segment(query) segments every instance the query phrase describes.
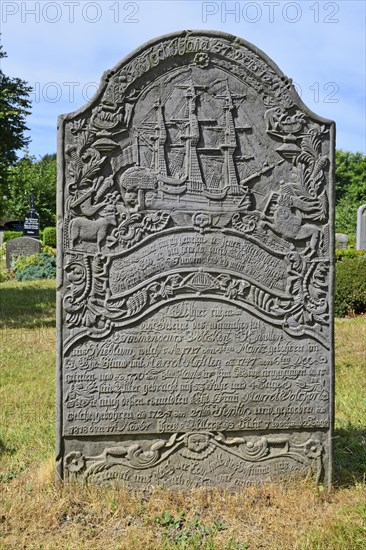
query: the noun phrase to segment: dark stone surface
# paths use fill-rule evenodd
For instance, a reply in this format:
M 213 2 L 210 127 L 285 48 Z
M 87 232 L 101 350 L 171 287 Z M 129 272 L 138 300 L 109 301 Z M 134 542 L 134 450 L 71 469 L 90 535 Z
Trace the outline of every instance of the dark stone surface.
M 28 236 L 39 239 L 39 215 L 34 211 L 29 211 L 24 220 L 24 225 L 23 232 L 25 236 Z
M 30 200 L 30 209 L 26 216 L 25 215 L 23 230 L 23 235 L 33 237 L 38 239 L 39 235 L 40 217 L 38 212 L 36 212 L 34 199 L 34 195 L 31 195 Z
M 332 290 L 333 286 L 334 123 L 309 112 L 279 67 L 249 42 L 218 32 L 191 31 L 172 34 L 149 42 L 104 75 L 97 95 L 83 110 L 59 118 L 59 173 L 58 202 L 59 251 L 58 416 L 58 474 L 64 479 L 76 478 L 101 483 L 118 480 L 130 487 L 157 485 L 185 488 L 217 485 L 232 488 L 312 470 L 317 480 L 332 480 L 333 367 Z

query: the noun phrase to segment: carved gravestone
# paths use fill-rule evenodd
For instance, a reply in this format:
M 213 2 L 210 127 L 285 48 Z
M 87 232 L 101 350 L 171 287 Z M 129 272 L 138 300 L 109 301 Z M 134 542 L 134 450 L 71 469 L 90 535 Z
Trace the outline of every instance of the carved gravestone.
M 252 44 L 224 33 L 197 31 L 172 34 L 149 42 L 104 75 L 97 95 L 85 108 L 59 119 L 59 195 L 58 199 L 59 255 L 58 414 L 58 472 L 62 479 L 78 479 L 101 483 L 119 481 L 133 488 L 160 485 L 184 488 L 218 485 L 232 489 L 269 479 L 312 472 L 317 480 L 331 481 L 333 393 L 332 271 L 334 250 L 333 215 L 334 124 L 309 111 L 278 67 Z
M 357 223 L 356 244 L 356 250 L 366 250 L 366 204 L 359 206 L 357 213 Z
M 12 264 L 14 257 L 21 256 L 28 256 L 40 252 L 41 248 L 41 244 L 37 239 L 30 237 L 20 237 L 18 238 L 12 239 L 6 242 L 6 267 L 9 271 L 12 267 Z

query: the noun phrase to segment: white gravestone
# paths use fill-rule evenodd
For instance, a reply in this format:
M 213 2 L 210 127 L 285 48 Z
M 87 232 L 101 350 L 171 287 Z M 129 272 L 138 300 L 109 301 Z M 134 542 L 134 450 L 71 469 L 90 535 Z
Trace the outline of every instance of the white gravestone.
M 366 250 L 366 204 L 359 207 L 357 213 L 357 224 L 356 245 L 356 250 Z

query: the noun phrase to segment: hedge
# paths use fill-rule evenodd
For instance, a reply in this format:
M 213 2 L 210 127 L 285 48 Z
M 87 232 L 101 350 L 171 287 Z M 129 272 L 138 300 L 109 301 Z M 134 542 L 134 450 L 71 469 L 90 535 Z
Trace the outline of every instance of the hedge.
M 353 248 L 348 247 L 344 249 L 336 249 L 335 254 L 336 263 L 342 261 L 347 258 L 355 258 L 359 257 L 366 256 L 366 250 L 357 250 Z
M 45 246 L 49 246 L 53 248 L 56 248 L 56 227 L 45 227 L 43 231 L 43 243 Z
M 13 231 L 4 231 L 3 239 L 3 243 L 10 240 L 21 237 L 23 236 L 23 232 Z
M 340 317 L 359 314 L 366 313 L 366 256 L 352 258 L 345 258 L 336 263 L 335 310 L 335 315 Z

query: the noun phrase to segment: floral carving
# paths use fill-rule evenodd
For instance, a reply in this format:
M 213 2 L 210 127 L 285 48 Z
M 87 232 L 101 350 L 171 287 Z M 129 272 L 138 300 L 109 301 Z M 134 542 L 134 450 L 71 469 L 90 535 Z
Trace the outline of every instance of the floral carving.
M 309 459 L 316 459 L 320 457 L 322 453 L 323 449 L 323 447 L 320 443 L 319 441 L 316 441 L 312 439 L 309 439 L 304 446 L 304 451 L 306 455 Z
M 167 227 L 170 219 L 170 214 L 166 212 L 152 212 L 147 214 L 137 213 L 123 213 L 118 227 L 112 231 L 111 235 L 108 239 L 108 245 L 111 249 L 119 244 L 123 248 L 128 248 L 139 242 L 145 237 L 163 230 Z
M 68 471 L 71 474 L 75 474 L 73 475 L 79 474 L 84 470 L 86 461 L 84 456 L 83 456 L 81 452 L 77 451 L 68 454 L 65 458 L 65 467 Z
M 208 272 L 202 269 L 193 271 L 185 276 L 177 274 L 163 276 L 126 296 L 112 298 L 108 292 L 108 278 L 107 259 L 97 255 L 92 261 L 84 258 L 84 264 L 74 262 L 67 267 L 68 276 L 78 280 L 72 284 L 70 292 L 64 297 L 64 306 L 67 313 L 66 320 L 69 326 L 79 326 L 89 330 L 93 329 L 96 335 L 119 325 L 133 322 L 134 318 L 173 298 L 189 298 L 193 293 L 216 295 L 225 297 L 240 307 L 253 308 L 264 318 L 283 327 L 285 331 L 294 336 L 309 334 L 326 345 L 326 332 L 329 322 L 329 312 L 326 297 L 326 280 L 328 268 L 324 261 L 307 263 L 299 254 L 292 252 L 287 255 L 288 270 L 287 298 L 280 298 L 270 291 L 265 291 L 247 279 L 230 274 Z
M 199 52 L 201 53 L 197 53 L 194 58 L 194 64 L 201 68 L 205 68 L 208 67 L 209 63 L 209 58 L 208 54 L 204 52 Z

